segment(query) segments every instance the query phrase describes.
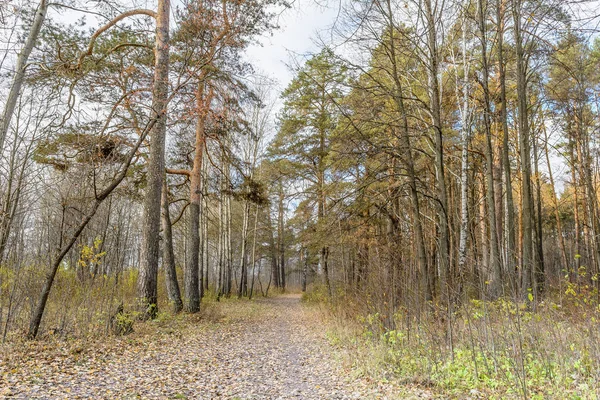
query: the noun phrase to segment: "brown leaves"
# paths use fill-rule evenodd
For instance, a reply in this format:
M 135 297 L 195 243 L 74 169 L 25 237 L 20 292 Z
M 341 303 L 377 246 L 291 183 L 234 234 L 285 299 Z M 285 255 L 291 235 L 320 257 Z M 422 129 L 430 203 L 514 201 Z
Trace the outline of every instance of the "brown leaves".
M 92 397 L 97 398 L 192 398 L 196 399 L 237 398 L 271 399 L 282 398 L 323 399 L 349 399 L 390 398 L 395 388 L 354 376 L 342 367 L 339 355 L 325 340 L 325 329 L 316 312 L 301 306 L 297 297 L 280 297 L 275 299 L 252 301 L 222 301 L 218 311 L 211 311 L 199 320 L 197 316 L 174 317 L 166 321 L 151 321 L 136 325 L 136 332 L 126 337 L 108 337 L 101 340 L 79 341 L 62 341 L 50 338 L 43 342 L 24 342 L 1 348 L 0 363 L 0 396 L 68 398 Z

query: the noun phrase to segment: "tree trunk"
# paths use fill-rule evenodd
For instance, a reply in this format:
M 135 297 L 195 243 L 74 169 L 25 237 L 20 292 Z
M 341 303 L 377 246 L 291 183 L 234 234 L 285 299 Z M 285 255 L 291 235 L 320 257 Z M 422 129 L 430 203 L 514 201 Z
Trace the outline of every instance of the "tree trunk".
M 48 0 L 41 0 L 35 14 L 32 26 L 26 39 L 23 47 L 17 58 L 13 80 L 8 94 L 6 104 L 0 119 L 0 157 L 4 148 L 4 144 L 16 106 L 25 78 L 25 71 L 27 67 L 29 57 L 36 43 L 47 14 L 48 4 Z
M 498 0 L 497 5 L 497 48 L 500 94 L 500 114 L 502 129 L 502 162 L 504 170 L 504 182 L 506 197 L 505 235 L 506 239 L 505 248 L 505 271 L 508 277 L 512 278 L 516 288 L 516 281 L 514 277 L 517 256 L 516 256 L 515 215 L 512 184 L 509 141 L 506 89 L 506 77 L 503 47 L 504 27 L 504 9 L 503 0 Z
M 138 300 L 142 318 L 154 318 L 157 314 L 157 284 L 159 253 L 159 238 L 162 183 L 164 178 L 165 164 L 164 160 L 169 81 L 169 28 L 170 0 L 159 0 L 156 19 L 155 67 L 153 88 L 152 111 L 153 116 L 157 121 L 151 133 L 149 158 L 147 166 L 147 187 L 144 202 L 144 211 L 142 227 L 143 233 L 137 292 Z
M 522 191 L 521 195 L 522 199 L 522 238 L 521 289 L 521 296 L 526 298 L 529 289 L 536 290 L 532 287 L 533 259 L 533 216 L 531 178 L 530 130 L 528 116 L 527 83 L 527 69 L 525 56 L 523 48 L 523 42 L 521 22 L 521 0 L 515 0 L 513 6 L 514 31 L 515 37 L 517 87 L 517 102 L 520 152 L 520 158 L 522 181 Z
M 420 293 L 425 293 L 426 300 L 431 300 L 432 295 L 428 288 L 429 286 L 427 282 L 428 270 L 425 247 L 425 243 L 421 218 L 416 176 L 407 115 L 404 102 L 403 86 L 400 77 L 398 69 L 398 62 L 396 54 L 395 31 L 391 2 L 387 0 L 387 9 L 384 13 L 388 19 L 388 29 L 390 29 L 390 42 L 389 47 L 395 91 L 394 92 L 394 100 L 399 114 L 401 118 L 401 143 L 403 147 L 403 161 L 407 171 L 410 189 L 410 195 L 413 218 L 413 224 L 415 236 L 417 253 L 417 268 L 419 275 Z
M 307 284 L 308 262 L 308 249 L 305 249 L 301 248 L 301 255 L 300 260 L 302 264 L 302 275 L 301 282 L 302 292 L 306 292 L 307 288 Z
M 225 229 L 226 236 L 225 241 L 226 249 L 225 253 L 226 257 L 226 291 L 225 293 L 228 298 L 231 294 L 232 289 L 233 271 L 233 258 L 231 242 L 231 196 L 228 194 L 226 194 L 225 201 L 226 208 L 225 209 L 226 222 Z M 229 175 L 229 167 L 227 163 L 225 171 L 227 178 Z
M 248 230 L 249 222 L 250 204 L 248 200 L 245 200 L 244 203 L 242 231 L 241 255 L 240 258 L 240 279 L 238 291 L 238 299 L 247 294 L 248 290 L 247 286 L 248 277 L 247 266 L 247 252 Z
M 179 285 L 177 279 L 176 272 L 175 259 L 173 247 L 172 227 L 169 210 L 168 188 L 166 178 L 163 180 L 162 201 L 162 217 L 163 239 L 163 254 L 165 281 L 168 299 L 171 304 L 174 313 L 179 313 L 182 309 L 183 305 L 181 297 Z
M 320 256 L 320 261 L 324 279 L 325 286 L 328 294 L 331 298 L 332 293 L 330 280 L 329 273 L 329 267 L 328 263 L 329 251 L 329 247 L 324 247 L 321 249 Z
M 275 244 L 274 231 L 272 224 L 270 210 L 271 209 L 267 209 L 267 222 L 269 229 L 269 244 L 271 251 L 271 278 L 276 288 L 280 288 L 280 270 L 278 266 L 277 248 Z
M 535 286 L 537 289 L 536 295 L 543 291 L 545 283 L 545 268 L 543 248 L 542 214 L 541 184 L 539 171 L 538 167 L 539 163 L 537 137 L 533 138 L 534 166 L 535 185 L 536 193 L 536 223 L 535 227 L 536 235 L 536 251 L 537 259 L 535 265 Z
M 569 271 L 570 282 L 578 281 L 578 271 L 580 266 L 581 250 L 581 239 L 580 234 L 581 228 L 581 224 L 579 212 L 579 190 L 577 181 L 576 162 L 574 151 L 575 144 L 572 135 L 569 135 L 569 150 L 571 170 L 571 177 L 574 195 L 573 198 L 574 226 L 575 234 L 574 250 L 575 256 L 575 265 L 573 269 Z M 570 131 L 569 126 L 566 130 Z
M 0 211 L 0 266 L 3 263 L 7 245 L 10 236 L 12 225 L 16 215 L 21 199 L 21 191 L 23 187 L 23 183 L 25 178 L 25 172 L 31 152 L 35 143 L 33 139 L 27 147 L 26 153 L 22 157 L 21 164 L 16 182 L 15 188 L 13 193 L 13 182 L 15 179 L 15 173 L 17 168 L 18 156 L 17 152 L 18 144 L 17 136 L 19 131 L 15 130 L 15 139 L 9 162 L 9 175 L 7 178 L 7 185 L 4 202 Z
M 491 124 L 490 120 L 492 111 L 491 107 L 489 87 L 489 71 L 487 53 L 486 14 L 486 8 L 483 0 L 478 0 L 479 16 L 479 23 L 483 78 L 482 83 L 484 98 L 484 110 L 483 115 L 485 139 L 485 156 L 486 166 L 485 170 L 486 180 L 486 197 L 488 209 L 488 215 L 490 250 L 490 270 L 488 290 L 490 298 L 495 299 L 501 294 L 501 268 L 497 229 L 496 211 L 495 207 L 496 201 L 493 172 L 494 168 L 493 154 L 491 134 Z
M 285 272 L 285 238 L 284 215 L 284 194 L 282 185 L 280 182 L 279 187 L 278 217 L 278 229 L 279 259 L 280 279 L 281 287 L 284 291 L 286 287 Z
M 251 261 L 252 269 L 252 276 L 249 294 L 248 296 L 250 300 L 253 294 L 254 284 L 255 279 L 256 253 L 256 238 L 258 223 L 258 217 L 259 207 L 257 204 L 256 207 L 254 221 L 253 237 L 252 252 L 252 263 Z
M 205 291 L 208 291 L 209 287 L 209 252 L 208 229 L 209 224 L 208 201 L 208 184 L 206 184 L 207 180 L 207 163 L 202 163 L 202 180 L 204 183 L 202 186 L 202 193 L 203 193 L 201 202 L 202 210 L 202 233 L 201 237 L 202 243 L 202 250 L 204 275 L 203 284 L 204 286 L 201 295 L 203 296 Z
M 187 251 L 187 255 L 184 272 L 184 283 L 185 293 L 184 310 L 189 313 L 194 313 L 200 310 L 199 271 L 200 235 L 200 211 L 202 196 L 202 168 L 205 140 L 205 121 L 206 117 L 204 93 L 204 82 L 201 78 L 196 94 L 197 116 L 195 136 L 195 153 L 193 161 L 193 165 L 190 177 L 190 203 L 188 207 Z
M 469 105 L 470 88 L 469 85 L 469 66 L 467 55 L 467 39 L 466 35 L 467 29 L 466 23 L 467 19 L 465 16 L 463 23 L 462 34 L 462 56 L 463 68 L 462 107 L 460 111 L 461 121 L 461 163 L 460 186 L 460 197 L 461 201 L 460 210 L 459 253 L 458 258 L 458 272 L 461 288 L 458 294 L 466 289 L 463 288 L 467 257 L 467 246 L 469 218 L 468 213 L 468 150 L 470 138 L 471 124 L 470 118 L 471 113 Z
M 428 51 L 427 57 L 428 86 L 430 101 L 430 109 L 434 134 L 436 180 L 438 195 L 437 209 L 439 230 L 439 250 L 438 254 L 440 286 L 442 297 L 442 303 L 447 305 L 449 290 L 448 274 L 450 269 L 449 261 L 450 257 L 449 241 L 448 205 L 444 161 L 444 145 L 441 112 L 439 74 L 439 55 L 437 45 L 436 21 L 433 8 L 430 0 L 424 0 Z
M 483 200 L 479 202 L 479 223 L 481 247 L 481 267 L 477 274 L 481 277 L 489 276 L 490 269 L 489 254 L 490 256 L 489 245 L 489 238 L 486 227 L 486 216 L 488 211 L 486 209 L 486 201 Z M 486 190 L 485 189 L 485 181 L 483 173 L 480 180 L 480 190 L 481 196 L 485 197 Z M 482 295 L 486 294 L 485 285 L 481 286 Z

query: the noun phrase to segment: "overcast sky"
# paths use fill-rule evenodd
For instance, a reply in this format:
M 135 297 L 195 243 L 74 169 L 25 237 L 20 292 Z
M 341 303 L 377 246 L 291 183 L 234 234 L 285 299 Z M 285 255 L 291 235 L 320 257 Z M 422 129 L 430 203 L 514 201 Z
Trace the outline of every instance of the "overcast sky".
M 248 51 L 248 57 L 257 71 L 270 77 L 276 79 L 281 89 L 285 88 L 294 75 L 287 66 L 296 55 L 304 55 L 317 52 L 319 49 L 314 40 L 318 32 L 325 32 L 333 23 L 337 15 L 337 9 L 318 6 L 314 0 L 300 0 L 300 2 L 295 2 L 292 8 L 284 11 L 278 18 L 279 29 L 273 31 L 271 35 L 260 38 L 261 45 L 253 45 Z

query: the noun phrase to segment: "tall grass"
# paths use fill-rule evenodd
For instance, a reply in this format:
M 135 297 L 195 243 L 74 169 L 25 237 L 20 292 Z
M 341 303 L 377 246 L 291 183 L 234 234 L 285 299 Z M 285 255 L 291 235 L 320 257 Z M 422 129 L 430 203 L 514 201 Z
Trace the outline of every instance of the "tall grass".
M 567 288 L 566 292 L 550 296 L 558 301 L 546 300 L 536 305 L 532 301 L 518 302 L 507 299 L 493 301 L 471 300 L 452 313 L 449 321 L 434 311 L 416 318 L 405 309 L 394 313 L 393 329 L 386 328 L 390 324 L 383 315 L 362 306 L 355 296 L 341 297 L 325 306 L 331 322 L 330 339 L 348 350 L 348 360 L 363 373 L 386 379 L 394 379 L 405 383 L 429 388 L 443 398 L 509 399 L 515 398 L 536 399 L 600 399 L 600 310 L 595 292 L 577 291 Z M 304 297 L 307 302 L 320 302 L 325 297 L 317 287 Z
M 44 315 L 40 332 L 41 338 L 50 335 L 64 337 L 95 337 L 107 334 L 110 330 L 110 322 L 121 304 L 126 315 L 134 315 L 136 293 L 137 269 L 128 269 L 117 275 L 99 275 L 95 277 L 88 276 L 84 278 L 73 269 L 61 268 L 56 277 Z M 44 277 L 44 269 L 37 266 L 26 266 L 19 269 L 0 268 L 0 331 L 4 342 L 23 337 L 27 329 L 32 310 L 38 300 Z M 170 310 L 165 290 L 164 277 L 160 275 L 158 284 L 159 306 L 163 311 Z

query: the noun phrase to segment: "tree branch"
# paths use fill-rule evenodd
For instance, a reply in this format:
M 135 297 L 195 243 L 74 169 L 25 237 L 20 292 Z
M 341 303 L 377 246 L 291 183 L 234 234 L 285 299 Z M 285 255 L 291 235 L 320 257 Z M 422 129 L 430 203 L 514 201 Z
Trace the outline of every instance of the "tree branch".
M 191 170 L 179 169 L 166 168 L 166 172 L 169 174 L 180 175 L 191 176 Z
M 76 68 L 76 69 L 80 68 L 82 64 L 84 59 L 88 56 L 92 55 L 95 44 L 98 37 L 103 33 L 115 25 L 120 21 L 131 16 L 138 15 L 146 15 L 156 19 L 156 12 L 146 9 L 136 9 L 121 14 L 116 17 L 98 29 L 92 36 L 89 43 L 86 51 L 80 55 Z

